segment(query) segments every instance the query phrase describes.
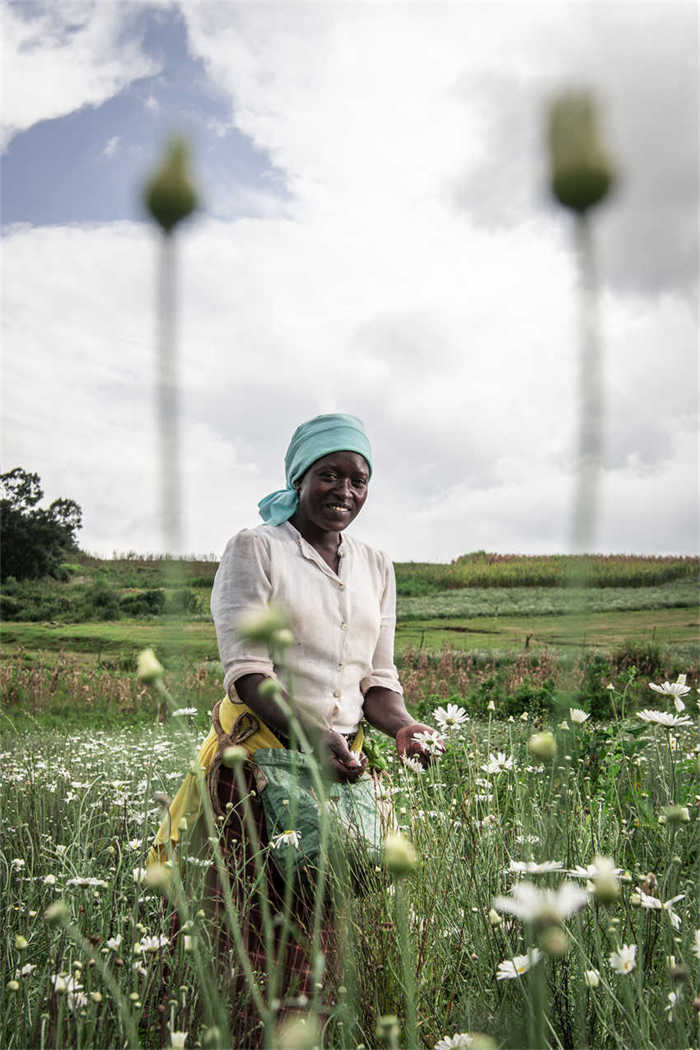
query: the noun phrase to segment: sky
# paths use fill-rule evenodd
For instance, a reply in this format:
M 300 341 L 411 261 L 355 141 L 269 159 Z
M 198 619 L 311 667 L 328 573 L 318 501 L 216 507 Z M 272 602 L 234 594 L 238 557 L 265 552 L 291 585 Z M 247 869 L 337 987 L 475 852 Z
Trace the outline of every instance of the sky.
M 602 134 L 618 171 L 615 192 L 593 212 L 604 392 L 600 502 L 591 548 L 604 553 L 698 554 L 698 9 L 695 3 L 356 2 L 116 2 L 101 0 L 6 1 L 0 5 L 2 48 L 2 471 L 21 466 L 40 475 L 47 499 L 73 497 L 84 510 L 80 546 L 96 554 L 163 551 L 156 416 L 156 281 L 159 239 L 141 204 L 141 190 L 173 133 L 186 136 L 201 206 L 176 237 L 183 552 L 219 556 L 232 533 L 258 523 L 257 501 L 284 484 L 283 456 L 295 426 L 320 412 L 343 411 L 362 417 L 373 445 L 374 469 L 368 501 L 351 532 L 399 560 L 447 561 L 473 550 L 535 554 L 571 551 L 579 424 L 580 288 L 572 218 L 549 194 L 545 128 L 548 101 L 561 90 L 586 87 L 598 101 Z

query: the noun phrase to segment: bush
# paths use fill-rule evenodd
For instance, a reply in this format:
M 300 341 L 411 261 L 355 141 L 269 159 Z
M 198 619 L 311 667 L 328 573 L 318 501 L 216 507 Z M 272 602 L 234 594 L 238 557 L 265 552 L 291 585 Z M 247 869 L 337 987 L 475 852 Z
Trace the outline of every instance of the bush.
M 166 599 L 164 591 L 160 589 L 150 589 L 142 592 L 124 595 L 120 600 L 120 606 L 123 612 L 130 616 L 158 615 L 163 612 L 166 604 Z
M 659 644 L 651 640 L 644 642 L 629 641 L 615 651 L 612 658 L 613 664 L 618 671 L 623 671 L 634 667 L 640 675 L 652 678 L 663 673 L 664 661 L 662 650 Z
M 187 613 L 199 613 L 201 605 L 201 598 L 191 588 L 183 588 L 167 592 L 165 599 L 165 612 L 174 614 Z
M 120 602 L 118 592 L 103 580 L 98 580 L 87 589 L 84 594 L 82 612 L 84 619 L 95 619 L 103 621 L 120 619 Z
M 594 652 L 585 654 L 581 665 L 583 670 L 583 680 L 579 691 L 575 697 L 576 705 L 586 707 L 589 711 L 593 718 L 606 720 L 614 717 L 614 711 L 611 702 L 611 694 L 608 686 L 612 673 L 611 665 L 601 653 Z

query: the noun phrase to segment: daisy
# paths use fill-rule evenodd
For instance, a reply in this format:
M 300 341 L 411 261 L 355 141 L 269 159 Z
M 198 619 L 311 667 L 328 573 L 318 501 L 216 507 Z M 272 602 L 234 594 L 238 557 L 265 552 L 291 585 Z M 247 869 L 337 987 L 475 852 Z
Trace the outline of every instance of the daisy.
M 630 973 L 635 968 L 637 947 L 636 945 L 624 945 L 623 947 L 610 954 L 609 959 L 610 965 L 617 973 L 622 975 Z
M 403 765 L 415 773 L 421 774 L 425 773 L 425 768 L 415 756 L 404 756 L 402 758 Z
M 184 1050 L 186 1038 L 188 1033 L 185 1031 L 181 1031 L 171 1030 L 170 1036 L 171 1042 L 169 1050 Z
M 663 712 L 647 709 L 637 713 L 638 717 L 645 722 L 662 725 L 667 728 L 674 728 L 678 726 L 690 724 L 691 720 L 689 716 L 684 716 L 680 717 L 667 712 Z
M 584 982 L 588 988 L 595 988 L 599 986 L 600 980 L 599 970 L 593 969 L 584 971 Z
M 473 1041 L 472 1036 L 468 1033 L 456 1033 L 451 1036 L 444 1037 L 435 1044 L 434 1050 L 466 1050 L 471 1046 Z
M 692 947 L 692 951 L 699 960 L 700 958 L 700 929 L 696 929 L 694 933 L 694 942 Z
M 413 735 L 413 740 L 420 744 L 423 749 L 429 754 L 434 755 L 444 753 L 445 747 L 437 732 L 431 732 L 421 731 Z
M 673 904 L 685 898 L 685 894 L 678 895 L 664 902 L 659 899 L 645 893 L 642 889 L 638 889 L 639 902 L 641 907 L 650 910 L 657 910 L 666 911 L 672 926 L 674 930 L 678 930 L 681 923 L 681 919 L 673 909 Z
M 687 676 L 684 674 L 679 674 L 675 683 L 671 683 L 667 681 L 660 685 L 649 682 L 649 688 L 660 694 L 674 697 L 674 701 L 689 693 L 691 688 L 686 685 L 686 680 Z M 678 710 L 683 710 L 683 706 Z
M 591 716 L 581 709 L 575 708 L 570 708 L 569 713 L 570 721 L 575 724 L 582 724 Z
M 510 873 L 533 875 L 539 875 L 562 870 L 563 866 L 562 862 L 554 861 L 546 861 L 539 863 L 531 861 L 511 861 L 509 868 Z
M 271 842 L 271 848 L 278 849 L 284 845 L 290 845 L 294 847 L 299 847 L 301 834 L 293 830 L 286 830 L 275 837 Z
M 114 937 L 110 938 L 105 942 L 108 949 L 114 951 L 118 951 L 120 947 L 122 942 L 122 938 L 121 934 L 118 934 Z
M 513 979 L 518 977 L 525 973 L 540 961 L 542 957 L 542 953 L 539 949 L 535 948 L 527 955 L 517 956 L 510 960 L 505 960 L 499 963 L 496 976 L 497 980 Z
M 505 753 L 499 752 L 495 755 L 489 753 L 489 759 L 487 763 L 481 766 L 481 769 L 488 774 L 497 774 L 503 771 L 509 770 L 513 768 L 513 758 L 505 755 Z
M 189 717 L 193 716 L 197 714 L 197 707 L 185 707 L 175 710 L 172 714 L 173 717 Z
M 464 709 L 453 703 L 448 703 L 446 708 L 439 707 L 433 711 L 433 715 L 441 730 L 446 731 L 452 731 L 457 729 L 469 720 L 469 717 Z
M 563 883 L 556 891 L 548 889 L 540 889 L 530 882 L 521 882 L 514 886 L 509 897 L 495 897 L 494 906 L 498 911 L 510 913 L 525 921 L 556 923 L 564 921 L 587 904 L 589 897 L 587 892 L 572 883 Z

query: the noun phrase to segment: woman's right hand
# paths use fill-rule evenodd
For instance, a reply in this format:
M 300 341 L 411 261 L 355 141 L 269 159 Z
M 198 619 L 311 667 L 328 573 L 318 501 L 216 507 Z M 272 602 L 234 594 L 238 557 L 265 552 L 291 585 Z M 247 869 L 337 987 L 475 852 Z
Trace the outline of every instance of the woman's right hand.
M 341 781 L 354 782 L 362 775 L 367 765 L 367 759 L 365 755 L 355 753 L 350 750 L 344 737 L 335 731 L 329 730 L 322 730 L 320 742 L 326 763 L 334 779 Z

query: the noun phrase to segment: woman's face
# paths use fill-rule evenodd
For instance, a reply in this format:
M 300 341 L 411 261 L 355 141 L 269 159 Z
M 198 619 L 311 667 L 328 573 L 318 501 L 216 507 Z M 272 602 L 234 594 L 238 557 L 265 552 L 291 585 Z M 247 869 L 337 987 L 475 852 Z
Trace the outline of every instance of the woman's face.
M 347 450 L 326 455 L 311 465 L 302 478 L 295 486 L 299 493 L 299 511 L 306 520 L 324 532 L 339 532 L 345 529 L 355 518 L 364 505 L 367 495 L 370 472 L 366 461 L 362 455 Z

